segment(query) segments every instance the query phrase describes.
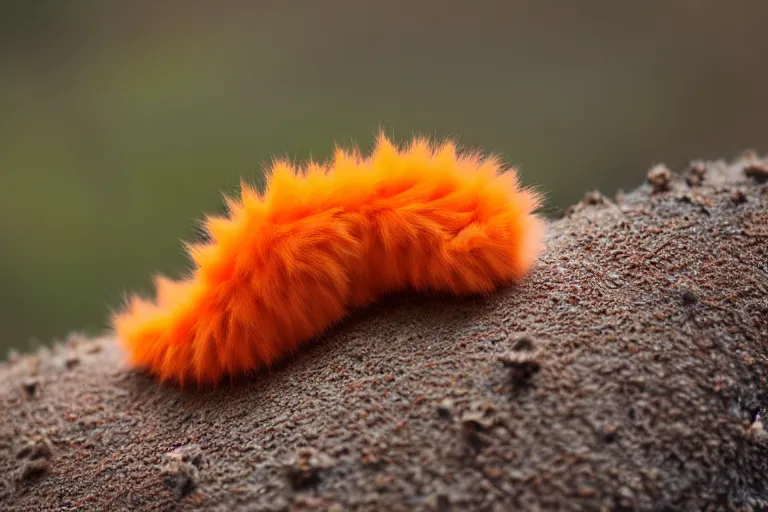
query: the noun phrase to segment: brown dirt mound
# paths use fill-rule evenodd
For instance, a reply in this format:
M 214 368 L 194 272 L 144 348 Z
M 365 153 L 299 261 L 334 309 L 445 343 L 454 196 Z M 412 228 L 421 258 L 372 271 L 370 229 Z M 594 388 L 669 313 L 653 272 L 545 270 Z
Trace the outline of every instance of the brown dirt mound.
M 746 170 L 758 164 L 749 157 L 733 163 L 696 164 L 681 176 L 655 171 L 649 183 L 614 201 L 592 192 L 549 226 L 548 251 L 525 284 L 484 299 L 459 300 L 401 295 L 357 314 L 277 369 L 214 391 L 185 392 L 157 385 L 145 376 L 126 370 L 113 339 L 79 339 L 0 365 L 0 507 L 4 510 L 457 510 L 574 509 L 699 510 L 703 508 L 757 509 L 768 504 L 768 435 L 763 413 L 768 399 L 768 183 Z

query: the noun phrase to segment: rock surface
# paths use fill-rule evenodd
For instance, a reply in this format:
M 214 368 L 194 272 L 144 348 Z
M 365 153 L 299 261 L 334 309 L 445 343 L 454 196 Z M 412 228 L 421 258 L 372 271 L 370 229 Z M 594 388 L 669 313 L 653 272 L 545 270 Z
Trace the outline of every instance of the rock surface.
M 696 181 L 674 173 L 664 188 L 648 183 L 614 200 L 592 193 L 548 226 L 548 250 L 532 275 L 521 285 L 486 298 L 458 299 L 402 294 L 356 314 L 277 369 L 214 390 L 181 392 L 126 369 L 114 339 L 74 340 L 0 365 L 0 510 L 515 510 L 519 509 L 642 510 L 760 509 L 768 504 L 768 435 L 765 422 L 768 393 L 768 185 L 754 170 L 765 164 L 747 156 L 735 162 L 697 163 Z

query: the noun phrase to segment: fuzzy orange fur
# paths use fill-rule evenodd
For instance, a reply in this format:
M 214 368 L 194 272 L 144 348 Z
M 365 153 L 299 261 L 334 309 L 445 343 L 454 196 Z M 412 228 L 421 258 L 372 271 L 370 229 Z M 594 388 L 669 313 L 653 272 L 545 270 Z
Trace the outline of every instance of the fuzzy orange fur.
M 453 142 L 436 146 L 417 138 L 405 149 L 399 149 L 381 135 L 370 158 L 338 149 L 332 164 L 309 164 L 299 171 L 283 160 L 274 164 L 268 175 L 268 185 L 263 195 L 244 185 L 239 200 L 228 199 L 229 217 L 208 217 L 205 224 L 212 242 L 187 246 L 195 267 L 188 279 L 179 281 L 156 277 L 157 296 L 155 302 L 133 296 L 124 310 L 113 316 L 114 327 L 134 366 L 148 370 L 162 381 L 204 385 L 270 365 L 343 318 L 351 310 L 369 304 L 383 295 L 402 289 L 448 292 L 456 295 L 486 293 L 524 278 L 543 248 L 544 223 L 532 212 L 539 206 L 539 195 L 519 186 L 515 171 L 503 168 L 497 159 L 474 154 L 458 154 Z

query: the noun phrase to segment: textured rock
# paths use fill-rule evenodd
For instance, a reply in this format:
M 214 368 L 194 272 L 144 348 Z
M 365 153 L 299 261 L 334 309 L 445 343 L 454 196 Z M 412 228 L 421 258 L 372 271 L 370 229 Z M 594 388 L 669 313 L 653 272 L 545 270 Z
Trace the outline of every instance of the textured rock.
M 648 184 L 615 200 L 594 194 L 548 226 L 548 251 L 526 283 L 487 298 L 463 299 L 400 295 L 358 313 L 273 371 L 208 391 L 182 392 L 125 369 L 115 342 L 107 337 L 17 358 L 0 366 L 0 476 L 1 510 L 513 510 L 521 508 L 675 510 L 711 508 L 757 509 L 768 501 L 768 445 L 764 410 L 768 403 L 768 186 L 754 170 L 761 166 L 753 161 L 697 163 L 695 187 L 673 172 L 664 188 Z M 39 458 L 18 457 L 20 446 L 46 446 Z M 26 383 L 34 369 L 37 385 L 31 394 Z M 535 369 L 520 384 L 520 367 Z

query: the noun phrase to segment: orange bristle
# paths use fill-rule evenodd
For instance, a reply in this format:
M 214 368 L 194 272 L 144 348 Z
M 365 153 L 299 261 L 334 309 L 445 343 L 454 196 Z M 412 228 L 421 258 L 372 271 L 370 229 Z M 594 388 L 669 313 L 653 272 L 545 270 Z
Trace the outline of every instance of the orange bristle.
M 156 277 L 157 301 L 132 297 L 127 307 L 112 318 L 114 327 L 134 366 L 147 370 L 161 380 L 181 384 L 210 384 L 273 364 L 353 311 L 391 292 L 406 289 L 452 293 L 456 295 L 485 293 L 523 279 L 543 249 L 544 222 L 533 213 L 541 201 L 537 193 L 520 187 L 514 170 L 503 168 L 498 160 L 474 154 L 458 154 L 453 142 L 434 147 L 422 139 L 416 139 L 402 151 L 381 135 L 371 156 L 365 159 L 358 152 L 337 151 L 334 161 L 326 166 L 312 163 L 299 172 L 286 162 L 276 162 L 268 174 L 267 188 L 263 195 L 243 185 L 240 200 L 228 199 L 229 217 L 210 217 L 204 223 L 212 241 L 186 247 L 196 267 L 188 280 L 178 281 Z

